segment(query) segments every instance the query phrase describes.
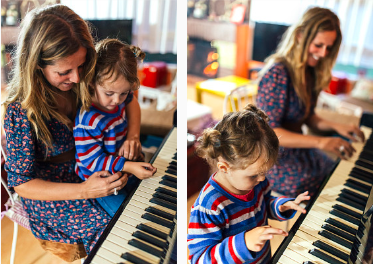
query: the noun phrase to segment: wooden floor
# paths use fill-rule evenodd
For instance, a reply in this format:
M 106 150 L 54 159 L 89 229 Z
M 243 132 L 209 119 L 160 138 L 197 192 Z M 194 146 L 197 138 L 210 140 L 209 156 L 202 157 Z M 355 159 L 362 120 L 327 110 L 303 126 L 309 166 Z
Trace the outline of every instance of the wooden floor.
M 20 226 L 18 228 L 17 244 L 15 256 L 15 264 L 65 264 L 71 262 L 66 262 L 48 252 L 44 251 L 37 240 L 30 231 Z M 1 220 L 1 264 L 8 264 L 10 261 L 10 254 L 12 245 L 13 233 L 13 222 L 9 218 L 5 217 Z M 79 264 L 82 262 L 79 260 L 72 262 L 74 264 Z

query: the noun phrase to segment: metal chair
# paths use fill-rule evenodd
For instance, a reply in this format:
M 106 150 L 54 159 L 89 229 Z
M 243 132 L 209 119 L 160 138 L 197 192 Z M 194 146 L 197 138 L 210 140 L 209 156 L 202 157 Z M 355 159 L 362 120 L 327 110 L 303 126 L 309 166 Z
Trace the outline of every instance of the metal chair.
M 4 188 L 7 192 L 9 198 L 6 204 L 7 208 L 9 205 L 10 207 L 6 212 L 2 213 L 2 217 L 4 215 L 8 217 L 13 221 L 14 225 L 13 238 L 11 252 L 10 260 L 10 264 L 14 264 L 16 245 L 17 244 L 18 226 L 19 224 L 26 228 L 30 230 L 30 227 L 26 212 L 23 209 L 20 199 L 17 194 L 17 193 L 12 194 L 8 188 L 7 184 L 3 178 L 1 178 L 1 183 Z M 1 146 L 1 154 L 3 155 L 5 162 L 7 158 L 6 152 L 4 149 L 2 143 Z

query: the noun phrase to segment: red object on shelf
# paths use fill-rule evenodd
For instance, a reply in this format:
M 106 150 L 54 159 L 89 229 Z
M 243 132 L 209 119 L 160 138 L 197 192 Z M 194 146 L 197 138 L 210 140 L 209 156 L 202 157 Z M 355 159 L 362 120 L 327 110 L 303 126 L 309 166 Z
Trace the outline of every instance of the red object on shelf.
M 167 84 L 168 71 L 167 70 L 167 64 L 164 62 L 153 62 L 149 63 L 144 63 L 142 72 L 144 76 L 141 83 L 144 86 L 154 88 Z
M 332 79 L 329 85 L 329 90 L 326 91 L 334 95 L 348 92 L 347 89 L 348 83 L 347 79 L 344 74 L 334 73 L 333 74 Z

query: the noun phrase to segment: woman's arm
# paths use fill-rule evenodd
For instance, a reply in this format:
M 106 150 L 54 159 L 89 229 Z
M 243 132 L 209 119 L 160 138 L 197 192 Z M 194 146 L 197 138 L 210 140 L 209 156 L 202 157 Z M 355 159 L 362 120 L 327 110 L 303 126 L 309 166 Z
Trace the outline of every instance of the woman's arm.
M 34 179 L 14 187 L 14 190 L 22 197 L 37 200 L 50 200 L 54 201 L 63 200 L 89 199 L 107 196 L 114 193 L 114 187 L 118 191 L 124 187 L 127 181 L 127 176 L 122 177 L 121 171 L 112 175 L 107 170 L 95 173 L 87 179 L 87 181 L 80 183 L 66 183 L 45 181 L 41 179 Z
M 350 143 L 338 137 L 324 137 L 309 135 L 305 135 L 298 133 L 289 131 L 289 130 L 279 127 L 273 128 L 279 140 L 280 146 L 288 148 L 315 148 L 319 149 L 333 153 L 342 159 L 346 159 L 352 155 L 355 150 Z M 341 153 L 340 149 L 342 145 L 345 153 Z
M 328 131 L 333 130 L 340 134 L 341 135 L 355 142 L 359 140 L 364 142 L 364 134 L 357 126 L 349 124 L 343 124 L 330 121 L 323 119 L 317 115 L 315 114 L 309 118 L 307 119 L 306 124 L 310 127 L 319 130 L 324 131 Z

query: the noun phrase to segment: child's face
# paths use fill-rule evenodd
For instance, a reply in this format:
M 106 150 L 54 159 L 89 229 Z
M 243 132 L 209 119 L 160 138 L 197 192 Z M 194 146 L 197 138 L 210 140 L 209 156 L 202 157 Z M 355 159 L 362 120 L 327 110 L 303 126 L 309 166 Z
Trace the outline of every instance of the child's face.
M 102 85 L 96 84 L 96 91 L 94 96 L 93 101 L 96 105 L 106 111 L 111 111 L 115 109 L 119 105 L 123 103 L 127 97 L 131 89 L 131 85 L 124 76 L 120 75 L 113 83 L 114 76 L 104 81 Z
M 219 177 L 223 178 L 223 182 L 220 182 L 226 189 L 232 193 L 242 195 L 247 193 L 255 187 L 256 185 L 265 180 L 265 174 L 262 170 L 262 162 L 258 161 L 244 169 L 231 169 L 228 165 L 226 171 L 220 169 Z

